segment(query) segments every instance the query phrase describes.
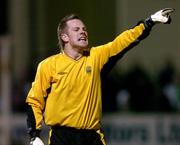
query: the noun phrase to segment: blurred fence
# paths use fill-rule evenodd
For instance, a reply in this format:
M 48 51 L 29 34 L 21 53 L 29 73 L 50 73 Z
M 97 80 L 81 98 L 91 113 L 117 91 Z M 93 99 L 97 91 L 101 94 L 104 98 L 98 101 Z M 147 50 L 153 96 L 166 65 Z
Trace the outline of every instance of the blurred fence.
M 107 145 L 180 145 L 180 115 L 176 114 L 172 115 L 164 114 L 125 114 L 118 113 L 112 114 L 104 115 L 103 120 L 103 130 L 105 134 L 105 138 L 107 142 Z M 0 115 L 0 145 L 29 145 L 29 138 L 26 131 L 26 116 L 22 114 L 16 114 L 9 116 L 9 120 L 4 120 Z M 45 144 L 47 145 L 48 135 L 48 128 L 43 125 L 41 136 Z M 4 138 L 4 131 L 8 131 L 5 129 L 9 129 L 9 137 Z M 8 141 L 3 139 L 10 139 Z M 2 120 L 6 121 L 3 123 Z M 5 123 L 7 121 L 9 124 Z
M 167 113 L 166 115 L 160 114 L 113 114 L 104 116 L 103 123 L 103 127 L 105 135 L 107 142 L 108 145 L 179 145 L 180 143 L 180 115 L 174 114 L 168 115 Z
M 8 120 L 7 118 L 3 118 L 0 114 L 0 145 L 29 145 L 30 141 L 29 135 L 27 134 L 26 121 L 26 115 L 24 114 L 13 114 L 8 117 Z M 42 139 L 45 143 L 45 145 L 47 145 L 48 135 L 48 128 L 44 126 L 43 125 L 42 134 L 41 132 L 42 138 Z M 8 134 L 6 133 L 7 131 L 8 133 Z M 7 135 L 9 136 L 4 136 Z

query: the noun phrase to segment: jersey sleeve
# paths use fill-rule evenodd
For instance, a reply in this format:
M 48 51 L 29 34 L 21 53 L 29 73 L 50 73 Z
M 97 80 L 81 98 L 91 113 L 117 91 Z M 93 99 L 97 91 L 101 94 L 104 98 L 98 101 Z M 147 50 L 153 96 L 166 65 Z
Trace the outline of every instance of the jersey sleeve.
M 118 35 L 113 41 L 103 45 L 91 48 L 95 51 L 98 61 L 99 59 L 99 66 L 101 70 L 102 68 L 109 60 L 115 56 L 119 56 L 119 54 L 121 54 L 131 46 L 134 46 L 134 44 L 137 44 L 140 40 L 145 38 L 144 35 L 145 31 L 147 34 L 147 29 L 145 27 L 143 23 L 139 23 L 138 25 L 131 29 L 125 31 Z
M 42 126 L 43 116 L 43 112 L 45 105 L 45 101 L 48 94 L 48 90 L 49 90 L 51 86 L 50 83 L 50 71 L 48 71 L 48 67 L 47 67 L 46 63 L 40 63 L 38 66 L 38 67 L 35 79 L 30 90 L 26 99 L 26 102 L 28 106 L 27 113 L 27 125 L 30 136 L 39 136 L 40 131 Z

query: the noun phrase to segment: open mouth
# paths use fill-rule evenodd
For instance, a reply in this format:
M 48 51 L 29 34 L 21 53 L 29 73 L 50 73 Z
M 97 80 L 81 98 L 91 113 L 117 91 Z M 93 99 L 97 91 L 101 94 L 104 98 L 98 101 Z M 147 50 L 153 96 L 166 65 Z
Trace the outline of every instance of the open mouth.
M 80 41 L 87 41 L 87 38 L 85 37 L 81 37 L 77 40 Z

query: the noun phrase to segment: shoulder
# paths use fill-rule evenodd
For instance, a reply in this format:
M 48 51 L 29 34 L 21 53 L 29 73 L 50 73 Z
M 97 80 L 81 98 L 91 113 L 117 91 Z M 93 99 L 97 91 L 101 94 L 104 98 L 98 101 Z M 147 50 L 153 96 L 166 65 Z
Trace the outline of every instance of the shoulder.
M 62 54 L 60 53 L 53 55 L 46 58 L 39 63 L 39 66 L 44 67 L 52 66 L 56 64 L 59 59 L 61 58 Z
M 44 64 L 49 63 L 56 61 L 60 58 L 62 54 L 60 53 L 53 55 L 46 58 L 39 63 L 46 63 Z

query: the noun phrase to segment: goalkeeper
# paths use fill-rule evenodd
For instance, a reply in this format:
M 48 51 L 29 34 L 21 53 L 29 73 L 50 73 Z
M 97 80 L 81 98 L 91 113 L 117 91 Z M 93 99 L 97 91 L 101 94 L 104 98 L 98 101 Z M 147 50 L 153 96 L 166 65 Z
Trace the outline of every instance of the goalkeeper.
M 49 57 L 39 63 L 35 79 L 29 92 L 26 99 L 26 103 L 28 104 L 27 119 L 28 132 L 31 138 L 30 145 L 45 145 L 41 139 L 40 134 L 43 120 L 46 125 L 50 127 L 49 138 L 49 145 L 106 145 L 103 133 L 101 129 L 102 103 L 101 98 L 101 75 L 106 65 L 112 62 L 112 64 L 107 66 L 112 67 L 115 62 L 126 52 L 131 48 L 136 45 L 142 40 L 148 36 L 153 26 L 158 23 L 171 23 L 170 14 L 174 10 L 171 8 L 166 8 L 155 13 L 145 20 L 140 22 L 133 28 L 125 31 L 116 37 L 113 41 L 106 44 L 90 48 L 88 45 L 88 33 L 85 25 L 79 17 L 73 14 L 67 16 L 62 19 L 58 27 L 57 32 L 60 50 L 60 53 Z

